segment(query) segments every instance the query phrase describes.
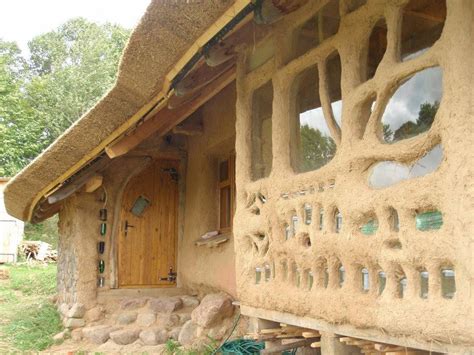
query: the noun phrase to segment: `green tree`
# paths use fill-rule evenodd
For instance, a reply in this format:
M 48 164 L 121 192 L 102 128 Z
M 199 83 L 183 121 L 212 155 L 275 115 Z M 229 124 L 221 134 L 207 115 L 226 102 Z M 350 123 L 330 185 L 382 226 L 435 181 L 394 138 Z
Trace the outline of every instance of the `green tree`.
M 437 111 L 439 107 L 439 103 L 440 102 L 436 101 L 433 103 L 426 102 L 422 104 L 421 103 L 416 122 L 411 121 L 407 121 L 396 130 L 393 137 L 393 142 L 398 141 L 404 139 L 413 137 L 430 129 Z
M 95 104 L 111 86 L 115 80 L 120 56 L 131 32 L 119 26 L 110 24 L 99 25 L 78 17 L 69 21 L 56 30 L 40 35 L 29 42 L 30 57 L 26 59 L 21 57 L 19 49 L 15 44 L 0 41 L 0 175 L 10 176 L 16 173 L 56 139 L 66 129 Z
M 29 106 L 22 89 L 25 83 L 25 78 L 27 71 L 27 63 L 21 56 L 21 52 L 15 43 L 0 40 L 0 176 L 8 176 L 13 174 L 37 154 L 38 149 L 41 149 L 36 139 L 38 132 L 32 120 L 32 111 Z
M 313 128 L 306 124 L 305 124 L 300 127 L 301 146 L 301 170 L 305 172 L 317 169 L 328 163 L 334 156 L 336 151 L 336 145 L 332 138 L 323 134 L 318 130 Z

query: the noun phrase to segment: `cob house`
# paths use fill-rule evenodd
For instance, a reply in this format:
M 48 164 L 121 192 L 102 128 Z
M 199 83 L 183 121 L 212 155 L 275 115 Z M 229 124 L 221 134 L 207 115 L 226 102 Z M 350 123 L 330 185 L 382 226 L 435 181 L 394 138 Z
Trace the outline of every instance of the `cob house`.
M 8 213 L 24 221 L 39 222 L 59 213 L 58 306 L 74 338 L 124 345 L 136 340 L 152 346 L 172 336 L 188 345 L 207 335 L 220 340 L 229 334 L 235 314 L 241 314 L 238 331 L 267 341 L 267 351 L 289 349 L 283 338 L 296 338 L 308 353 L 468 353 L 474 345 L 472 245 L 473 177 L 472 130 L 474 69 L 472 65 L 474 4 L 471 0 L 212 0 L 199 2 L 152 1 L 124 51 L 115 86 L 88 112 L 6 185 L 5 200 Z M 167 314 L 165 334 L 148 330 Z M 276 331 L 279 336 L 268 336 L 282 324 L 305 332 Z

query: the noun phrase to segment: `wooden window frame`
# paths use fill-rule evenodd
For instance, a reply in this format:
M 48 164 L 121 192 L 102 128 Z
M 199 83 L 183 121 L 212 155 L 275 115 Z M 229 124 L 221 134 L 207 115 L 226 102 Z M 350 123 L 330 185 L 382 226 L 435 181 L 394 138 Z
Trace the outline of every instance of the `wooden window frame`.
M 235 153 L 231 153 L 224 158 L 220 159 L 219 158 L 217 172 L 218 177 L 217 182 L 218 180 L 218 214 L 219 218 L 218 227 L 220 234 L 228 233 L 232 232 L 233 220 L 235 209 Z M 230 204 L 229 226 L 223 226 L 222 216 L 226 214 L 222 209 L 227 207 L 221 205 L 221 191 L 226 188 L 230 188 Z M 222 163 L 226 161 L 228 162 L 227 167 L 227 179 L 221 182 L 221 172 L 220 168 Z

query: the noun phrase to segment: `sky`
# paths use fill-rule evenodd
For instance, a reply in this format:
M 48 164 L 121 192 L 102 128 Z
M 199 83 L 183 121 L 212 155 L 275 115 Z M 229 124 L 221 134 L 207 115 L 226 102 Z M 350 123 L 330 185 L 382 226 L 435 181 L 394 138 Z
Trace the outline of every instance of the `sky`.
M 79 17 L 83 17 L 91 21 L 99 23 L 112 22 L 127 28 L 134 28 L 145 11 L 147 6 L 151 0 L 82 0 L 78 1 L 66 0 L 0 0 L 0 38 L 9 41 L 15 41 L 26 54 L 27 52 L 27 43 L 34 37 L 43 33 L 51 31 L 72 18 Z

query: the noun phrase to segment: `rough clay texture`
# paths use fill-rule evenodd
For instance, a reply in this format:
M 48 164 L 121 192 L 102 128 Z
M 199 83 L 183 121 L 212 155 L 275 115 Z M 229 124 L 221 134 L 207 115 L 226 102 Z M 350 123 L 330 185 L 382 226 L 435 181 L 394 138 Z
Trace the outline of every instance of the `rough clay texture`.
M 472 97 L 473 67 L 470 53 L 474 51 L 472 38 L 473 4 L 470 0 L 448 1 L 447 19 L 441 37 L 428 52 L 402 64 L 399 60 L 397 40 L 401 24 L 400 9 L 407 1 L 369 1 L 366 5 L 342 18 L 338 33 L 304 55 L 285 64 L 286 36 L 292 33 L 292 28 L 312 17 L 325 1 L 315 1 L 276 24 L 272 39 L 277 43 L 275 58 L 247 75 L 243 59 L 239 64 L 237 82 L 237 211 L 234 224 L 238 296 L 242 304 L 268 310 L 276 310 L 330 324 L 346 325 L 412 339 L 462 345 L 474 344 L 472 296 L 473 169 L 474 158 L 471 151 L 474 141 L 472 133 L 473 102 Z M 296 174 L 291 167 L 290 153 L 291 87 L 294 77 L 307 67 L 318 63 L 321 74 L 326 58 L 336 50 L 340 53 L 342 67 L 342 133 L 335 158 L 321 169 L 303 174 Z M 376 134 L 382 109 L 376 108 L 369 119 L 366 101 L 377 94 L 377 102 L 386 103 L 394 88 L 405 78 L 423 69 L 438 65 L 443 69 L 443 98 L 432 127 L 427 133 L 393 144 L 382 144 Z M 249 138 L 252 114 L 251 99 L 253 90 L 271 79 L 273 84 L 273 168 L 268 178 L 252 181 L 252 153 Z M 374 163 L 385 160 L 410 163 L 421 157 L 439 142 L 443 145 L 444 159 L 437 171 L 423 177 L 409 180 L 381 190 L 370 189 L 367 181 L 369 169 Z M 369 35 L 374 24 L 384 16 L 388 27 L 388 47 L 373 79 L 364 82 L 360 80 L 365 63 L 357 60 L 366 49 Z M 443 213 L 444 224 L 440 230 L 423 232 L 415 230 L 414 211 L 437 208 Z M 453 266 L 456 272 L 456 296 L 452 299 L 443 299 L 440 288 L 440 268 L 444 266 Z M 363 236 L 357 231 L 366 215 L 376 214 L 380 227 L 374 236 Z M 429 271 L 429 296 L 426 300 L 419 297 L 419 271 L 422 267 Z M 284 225 L 291 222 L 293 213 L 300 217 L 296 237 L 285 242 Z M 273 274 L 269 281 L 256 284 L 255 269 L 268 264 Z M 371 289 L 366 294 L 361 291 L 361 267 L 369 269 Z M 313 205 L 313 223 L 309 226 L 302 223 L 304 202 Z M 404 298 L 397 298 L 398 279 L 403 271 L 409 283 Z M 387 274 L 387 284 L 381 297 L 377 292 L 377 273 L 382 270 Z M 390 207 L 397 210 L 401 229 L 397 233 L 390 228 Z M 334 214 L 336 207 L 343 215 L 343 225 L 340 233 L 335 233 Z M 402 248 L 397 250 L 387 248 L 383 241 L 396 238 L 400 240 Z M 314 218 L 319 206 L 325 210 L 322 232 Z M 346 279 L 341 289 L 338 284 L 338 268 L 341 263 L 345 267 Z M 326 266 L 329 274 L 328 288 L 323 287 L 323 273 Z M 314 284 L 310 291 L 307 276 L 310 269 L 314 275 Z M 309 247 L 301 243 L 308 234 L 312 243 Z M 301 286 L 296 287 L 297 269 L 301 276 Z M 266 197 L 266 203 L 259 202 L 258 193 Z M 254 214 L 255 206 L 259 207 L 260 215 Z M 331 109 L 326 102 L 324 109 L 327 113 Z M 327 90 L 320 87 L 321 98 Z M 330 180 L 335 180 L 334 188 L 330 188 Z
M 188 141 L 188 149 L 186 179 L 186 190 L 184 214 L 184 238 L 179 240 L 178 265 L 178 279 L 181 285 L 199 292 L 210 292 L 221 290 L 230 294 L 235 297 L 236 293 L 235 276 L 235 261 L 232 235 L 229 235 L 229 240 L 216 248 L 198 247 L 193 243 L 203 234 L 218 229 L 218 169 L 218 161 L 227 158 L 233 152 L 235 144 L 235 85 L 231 84 L 202 107 L 204 134 L 190 137 Z

